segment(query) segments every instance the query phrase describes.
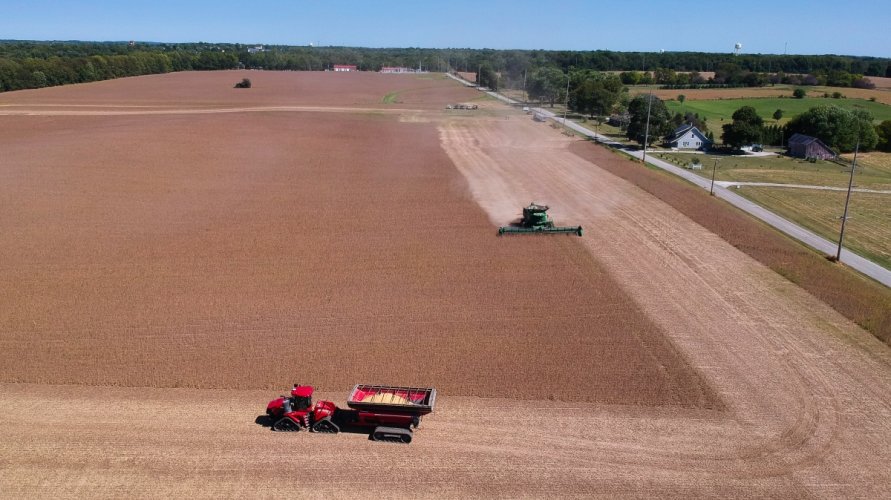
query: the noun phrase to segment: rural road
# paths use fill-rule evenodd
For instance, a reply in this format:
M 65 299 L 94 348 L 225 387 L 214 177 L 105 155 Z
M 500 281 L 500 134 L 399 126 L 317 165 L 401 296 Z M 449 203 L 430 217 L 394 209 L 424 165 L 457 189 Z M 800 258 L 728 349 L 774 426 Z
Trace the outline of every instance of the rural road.
M 714 188 L 715 196 L 724 200 L 786 234 L 826 255 L 836 255 L 838 243 L 829 241 L 737 194 L 716 182 Z M 891 288 L 891 271 L 871 261 L 843 248 L 840 261 L 852 268 Z M 647 155 L 646 162 L 682 178 L 706 190 L 710 189 L 710 180 L 659 159 Z M 566 120 L 565 126 L 577 132 L 623 152 L 636 159 L 643 159 L 643 152 L 628 148 L 623 144 L 615 142 L 604 136 L 595 133 L 570 120 Z M 561 125 L 565 121 L 552 112 L 541 108 L 535 109 Z M 730 183 L 736 185 L 741 183 Z
M 782 188 L 803 189 L 833 191 L 847 191 L 847 188 L 842 187 L 792 184 L 760 182 L 719 181 L 715 181 L 715 185 L 726 188 L 747 186 L 756 187 L 771 187 Z M 863 188 L 853 188 L 852 191 L 855 192 L 881 194 L 891 194 L 891 190 L 879 190 Z

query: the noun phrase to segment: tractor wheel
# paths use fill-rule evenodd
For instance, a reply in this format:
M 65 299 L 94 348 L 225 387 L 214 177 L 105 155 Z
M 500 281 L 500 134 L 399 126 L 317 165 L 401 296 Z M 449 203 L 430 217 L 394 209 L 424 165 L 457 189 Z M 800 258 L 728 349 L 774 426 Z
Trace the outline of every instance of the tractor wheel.
M 325 418 L 315 423 L 312 427 L 313 432 L 322 433 L 338 433 L 340 430 L 338 426 L 329 418 Z
M 300 430 L 300 426 L 290 418 L 284 417 L 274 423 L 272 427 L 274 431 L 285 432 L 296 432 Z

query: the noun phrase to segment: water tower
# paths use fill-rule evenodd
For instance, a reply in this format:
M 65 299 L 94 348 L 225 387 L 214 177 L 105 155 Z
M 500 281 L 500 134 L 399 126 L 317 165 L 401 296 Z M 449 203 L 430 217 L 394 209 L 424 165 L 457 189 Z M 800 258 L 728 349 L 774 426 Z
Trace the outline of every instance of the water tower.
M 738 42 L 737 42 L 734 47 L 734 55 L 738 55 L 740 51 L 742 48 L 742 43 Z

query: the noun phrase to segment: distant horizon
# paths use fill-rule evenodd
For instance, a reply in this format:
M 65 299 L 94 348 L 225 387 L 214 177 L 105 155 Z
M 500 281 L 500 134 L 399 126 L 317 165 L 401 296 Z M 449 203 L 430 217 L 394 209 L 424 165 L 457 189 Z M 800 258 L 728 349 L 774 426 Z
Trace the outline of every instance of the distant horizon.
M 558 49 L 524 48 L 460 47 L 388 46 L 336 45 L 271 43 L 257 42 L 223 41 L 218 40 L 210 41 L 205 40 L 185 41 L 129 40 L 46 39 L 19 39 L 0 39 L 0 43 L 12 42 L 41 43 L 116 43 L 125 44 L 129 43 L 161 45 L 168 44 L 224 44 L 228 45 L 298 47 L 327 48 L 385 49 L 452 50 L 480 50 L 513 51 L 575 52 L 595 52 L 600 51 L 622 53 L 643 53 L 647 54 L 670 53 L 695 53 L 729 55 L 734 51 L 721 52 L 698 50 L 675 50 L 651 51 L 608 49 Z M 827 56 L 884 59 L 891 60 L 891 56 L 876 56 L 855 54 L 833 53 L 815 53 L 811 54 L 799 53 L 753 53 L 740 51 L 739 56 Z
M 339 47 L 524 50 L 641 52 L 646 53 L 671 52 L 732 53 L 735 43 L 742 43 L 742 55 L 840 55 L 891 59 L 886 27 L 891 23 L 891 1 L 863 0 L 844 8 L 828 0 L 789 0 L 782 2 L 759 0 L 719 6 L 682 3 L 670 0 L 626 0 L 620 8 L 609 9 L 585 0 L 557 0 L 543 7 L 539 2 L 494 0 L 482 4 L 468 0 L 433 3 L 392 0 L 368 2 L 273 0 L 256 9 L 232 0 L 195 0 L 187 2 L 155 0 L 59 2 L 55 0 L 5 0 L 4 16 L 0 20 L 0 31 L 6 39 L 27 41 L 162 41 L 151 43 L 217 43 Z

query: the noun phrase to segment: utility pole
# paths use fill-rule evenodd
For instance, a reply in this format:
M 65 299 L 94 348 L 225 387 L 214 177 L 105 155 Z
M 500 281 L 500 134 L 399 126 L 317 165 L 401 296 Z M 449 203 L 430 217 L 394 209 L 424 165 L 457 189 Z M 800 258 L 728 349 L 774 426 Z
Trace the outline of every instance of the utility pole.
M 564 130 L 566 127 L 566 121 L 568 106 L 569 95 L 570 79 L 568 71 L 567 74 L 567 83 L 565 101 L 565 105 L 563 117 L 563 122 Z
M 649 125 L 652 100 L 652 89 L 648 96 L 647 118 L 646 122 L 645 135 L 645 139 L 643 151 L 643 163 L 646 164 L 646 156 L 648 140 Z
M 853 185 L 853 181 L 856 165 L 856 161 L 859 148 L 859 136 L 858 138 L 851 167 L 851 172 L 849 180 L 849 184 L 847 192 L 843 216 L 841 217 L 842 221 L 839 240 L 836 257 L 836 261 L 840 261 L 840 256 L 842 248 L 846 222 L 848 218 L 848 209 Z
M 527 69 L 524 69 L 524 78 L 523 82 L 524 98 L 524 103 L 528 103 L 528 94 L 526 86 L 527 73 Z
M 716 166 L 718 161 L 718 158 L 714 158 L 713 173 L 711 178 L 710 191 L 710 196 L 714 196 L 714 186 L 716 170 Z

